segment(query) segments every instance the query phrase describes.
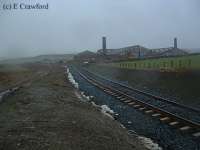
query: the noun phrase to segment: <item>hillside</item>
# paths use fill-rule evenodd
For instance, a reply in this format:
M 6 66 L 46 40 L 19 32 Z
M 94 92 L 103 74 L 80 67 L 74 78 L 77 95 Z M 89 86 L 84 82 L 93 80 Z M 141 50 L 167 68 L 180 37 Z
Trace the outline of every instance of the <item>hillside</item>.
M 39 62 L 51 62 L 55 63 L 53 62 L 63 61 L 67 61 L 72 60 L 74 55 L 72 54 L 52 54 L 48 55 L 41 55 L 33 57 L 26 57 L 22 58 L 8 59 L 0 60 L 0 64 L 14 63 L 17 64 L 24 63 Z

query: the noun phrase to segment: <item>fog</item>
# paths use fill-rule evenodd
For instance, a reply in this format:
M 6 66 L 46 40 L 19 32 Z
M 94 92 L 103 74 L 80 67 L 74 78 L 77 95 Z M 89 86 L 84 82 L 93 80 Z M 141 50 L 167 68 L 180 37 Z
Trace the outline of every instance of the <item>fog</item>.
M 108 48 L 117 48 L 139 44 L 149 48 L 170 47 L 173 43 L 173 38 L 177 36 L 180 49 L 181 48 L 200 48 L 200 29 L 199 31 L 200 23 L 200 1 L 198 0 L 57 0 L 42 0 L 38 1 L 32 0 L 0 0 L 0 57 L 18 57 L 33 56 L 43 54 L 53 54 L 74 53 L 85 50 L 95 51 L 101 48 L 101 37 L 106 35 Z M 38 2 L 42 4 L 49 3 L 49 10 L 3 10 L 2 5 L 10 2 L 21 2 L 34 4 Z

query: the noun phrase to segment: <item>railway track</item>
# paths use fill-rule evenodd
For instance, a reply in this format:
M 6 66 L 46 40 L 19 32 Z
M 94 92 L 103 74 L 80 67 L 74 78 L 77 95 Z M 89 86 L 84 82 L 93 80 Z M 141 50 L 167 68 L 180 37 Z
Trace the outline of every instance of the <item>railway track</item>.
M 108 85 L 114 87 L 123 92 L 135 98 L 140 99 L 145 102 L 149 104 L 153 105 L 160 108 L 173 113 L 180 116 L 191 120 L 195 122 L 200 123 L 200 111 L 191 107 L 186 106 L 173 101 L 168 100 L 164 98 L 153 95 L 140 90 L 129 87 L 120 83 L 118 83 L 108 79 L 106 79 L 103 77 L 93 73 L 86 70 L 82 70 L 83 73 L 84 71 L 84 74 L 94 78 L 98 81 Z
M 195 114 L 198 115 L 199 111 L 195 109 L 170 101 L 160 98 L 162 97 L 157 97 L 153 95 L 148 96 L 150 95 L 148 93 L 144 94 L 142 94 L 146 92 L 140 91 L 135 91 L 124 85 L 105 79 L 85 70 L 82 69 L 76 70 L 81 77 L 91 84 L 103 91 L 107 94 L 112 96 L 124 103 L 140 111 L 141 111 L 147 115 L 149 115 L 172 127 L 184 132 L 188 133 L 195 137 L 199 138 L 200 136 L 200 126 L 199 122 L 195 119 L 191 119 L 191 114 Z M 184 110 L 189 114 L 190 118 L 183 115 L 185 113 L 180 113 L 180 110 Z M 151 99 L 145 99 L 144 96 L 151 97 Z M 171 109 L 165 109 L 170 106 L 175 108 Z M 159 100 L 159 104 L 155 104 L 156 99 L 158 102 Z M 136 92 L 141 93 L 139 97 Z M 173 110 L 178 108 L 178 111 Z M 137 96 L 134 96 L 135 93 Z M 164 107 L 163 103 L 165 103 Z M 108 83 L 111 82 L 112 84 Z

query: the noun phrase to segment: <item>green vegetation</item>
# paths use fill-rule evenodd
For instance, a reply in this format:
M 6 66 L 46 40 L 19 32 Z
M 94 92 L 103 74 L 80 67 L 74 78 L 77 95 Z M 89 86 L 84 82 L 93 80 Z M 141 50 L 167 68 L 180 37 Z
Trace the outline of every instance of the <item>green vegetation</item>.
M 200 54 L 192 54 L 194 55 L 181 56 L 173 57 L 157 58 L 141 59 L 125 61 L 110 63 L 109 66 L 123 68 L 127 69 L 144 70 L 150 70 L 169 71 L 187 71 L 200 70 Z

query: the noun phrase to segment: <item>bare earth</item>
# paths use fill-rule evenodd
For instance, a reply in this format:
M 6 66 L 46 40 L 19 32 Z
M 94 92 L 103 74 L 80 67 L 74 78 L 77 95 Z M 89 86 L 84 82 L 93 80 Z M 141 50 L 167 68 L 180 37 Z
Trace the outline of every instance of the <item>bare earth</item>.
M 28 82 L 19 90 L 15 94 L 8 97 L 0 104 L 0 150 L 48 150 L 106 150 L 144 150 L 146 149 L 136 137 L 128 135 L 126 130 L 121 127 L 119 123 L 102 114 L 99 110 L 88 103 L 80 101 L 74 93 L 75 90 L 72 86 L 66 79 L 62 65 L 56 64 L 50 65 L 39 64 L 35 65 L 29 65 L 23 66 L 31 73 L 27 73 L 27 77 L 33 76 L 33 79 Z M 23 75 L 19 75 L 19 79 L 22 79 Z M 1 84 L 6 82 L 1 80 L 0 83 Z M 12 78 L 8 80 L 12 83 Z M 33 75 L 37 74 L 37 78 Z M 5 76 L 1 77 L 5 79 Z

